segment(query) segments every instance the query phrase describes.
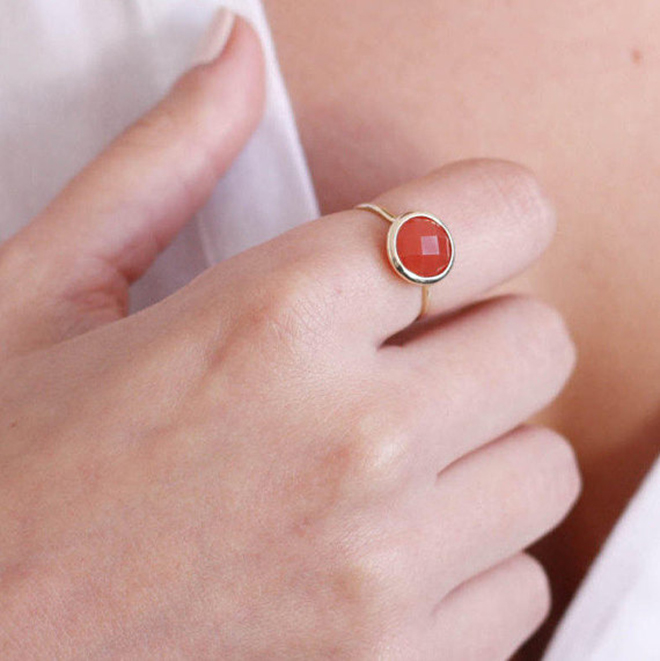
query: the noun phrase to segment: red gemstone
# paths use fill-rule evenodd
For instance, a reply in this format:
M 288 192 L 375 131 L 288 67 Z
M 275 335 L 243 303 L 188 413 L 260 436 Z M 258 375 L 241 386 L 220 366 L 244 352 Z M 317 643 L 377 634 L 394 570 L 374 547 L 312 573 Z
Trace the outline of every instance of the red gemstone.
M 430 278 L 439 275 L 445 271 L 451 262 L 452 254 L 452 247 L 448 233 L 443 227 L 430 219 L 419 216 L 407 220 L 399 229 L 396 240 L 396 248 L 401 263 L 411 272 L 421 277 Z

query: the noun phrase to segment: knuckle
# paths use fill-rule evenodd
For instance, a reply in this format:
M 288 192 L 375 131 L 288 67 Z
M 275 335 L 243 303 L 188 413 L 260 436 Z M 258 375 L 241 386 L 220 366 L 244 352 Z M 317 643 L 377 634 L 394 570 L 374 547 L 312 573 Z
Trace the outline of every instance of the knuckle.
M 336 612 L 341 609 L 347 617 L 347 621 L 355 632 L 359 631 L 356 647 L 371 651 L 395 629 L 402 613 L 409 607 L 410 597 L 410 580 L 406 581 L 398 568 L 401 564 L 399 554 L 384 551 L 360 550 L 345 556 L 340 565 L 335 571 L 331 581 L 333 601 L 330 612 Z M 362 658 L 360 655 L 351 658 Z
M 408 416 L 399 403 L 395 401 L 389 405 L 381 403 L 361 412 L 355 423 L 352 435 L 354 478 L 370 493 L 391 489 L 405 477 L 410 466 L 409 448 L 409 427 L 406 423 Z
M 408 464 L 405 451 L 406 443 L 403 436 L 390 431 L 366 442 L 363 436 L 356 446 L 355 459 L 355 476 L 368 492 L 380 492 L 390 489 L 400 481 Z
M 337 260 L 337 236 L 328 237 L 327 220 L 312 222 L 295 229 L 279 238 L 266 252 L 267 267 L 261 279 L 250 286 L 245 299 L 248 303 L 241 308 L 240 316 L 254 322 L 250 325 L 266 331 L 270 328 L 277 331 L 288 341 L 294 338 L 318 345 L 314 340 L 320 336 L 329 341 L 335 346 L 349 335 L 354 337 L 355 325 L 355 304 L 362 304 L 364 285 L 356 280 L 356 270 L 346 266 L 354 258 L 355 246 L 348 245 L 340 264 Z M 334 352 L 334 361 L 348 359 L 348 352 Z M 337 225 L 340 232 L 347 232 L 347 223 Z M 318 358 L 322 360 L 327 352 L 319 352 Z
M 277 347 L 281 348 L 282 344 L 291 347 L 316 346 L 320 338 L 324 336 L 332 321 L 332 303 L 328 294 L 315 275 L 313 269 L 304 264 L 292 263 L 271 276 L 268 283 L 257 292 L 253 298 L 255 302 L 248 314 L 252 317 L 250 325 L 260 333 L 274 339 Z
M 298 533 L 303 534 L 324 521 L 334 520 L 337 514 L 356 507 L 366 510 L 381 503 L 384 496 L 395 493 L 403 481 L 409 462 L 404 435 L 384 427 L 381 416 L 360 415 L 344 424 L 343 439 L 327 445 L 322 444 L 314 448 L 306 457 L 305 461 L 296 472 L 290 487 L 298 494 L 304 494 L 292 523 Z

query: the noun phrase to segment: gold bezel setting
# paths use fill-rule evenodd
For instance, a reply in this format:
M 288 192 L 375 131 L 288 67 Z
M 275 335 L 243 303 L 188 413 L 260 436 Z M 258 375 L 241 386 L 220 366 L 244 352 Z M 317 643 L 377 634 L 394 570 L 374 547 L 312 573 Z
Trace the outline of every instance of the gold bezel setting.
M 446 225 L 438 218 L 433 215 L 426 212 L 409 212 L 400 216 L 389 219 L 391 223 L 387 239 L 387 251 L 389 260 L 396 273 L 405 280 L 414 284 L 425 286 L 431 285 L 443 279 L 448 274 L 452 267 L 455 259 L 455 245 L 451 233 Z M 414 218 L 423 218 L 429 220 L 443 229 L 449 240 L 451 252 L 449 262 L 445 269 L 439 274 L 429 277 L 424 277 L 417 274 L 405 267 L 400 258 L 397 249 L 397 239 L 399 231 L 405 223 Z
M 407 282 L 420 286 L 422 291 L 422 305 L 418 319 L 422 318 L 430 309 L 430 303 L 431 285 L 446 277 L 454 264 L 456 251 L 453 237 L 448 227 L 438 218 L 432 214 L 425 212 L 408 212 L 399 216 L 395 216 L 381 206 L 370 203 L 356 205 L 356 209 L 371 211 L 387 221 L 391 224 L 388 234 L 387 243 L 387 249 L 388 259 L 393 269 L 398 276 Z M 451 252 L 449 261 L 442 273 L 429 277 L 421 276 L 407 268 L 403 263 L 398 253 L 397 242 L 399 232 L 404 225 L 414 218 L 424 218 L 439 226 L 448 237 Z

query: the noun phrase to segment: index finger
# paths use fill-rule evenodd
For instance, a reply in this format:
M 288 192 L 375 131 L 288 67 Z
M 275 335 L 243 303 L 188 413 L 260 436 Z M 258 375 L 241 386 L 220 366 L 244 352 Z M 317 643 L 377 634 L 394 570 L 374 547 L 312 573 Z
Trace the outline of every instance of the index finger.
M 397 215 L 411 211 L 428 212 L 441 219 L 451 231 L 456 250 L 453 268 L 446 277 L 432 287 L 430 314 L 439 314 L 468 304 L 488 290 L 517 274 L 536 260 L 550 242 L 556 226 L 553 210 L 533 175 L 525 168 L 507 161 L 475 160 L 451 164 L 385 193 L 372 201 Z M 281 290 L 289 300 L 298 296 L 302 301 L 311 326 L 314 316 L 338 331 L 379 344 L 412 323 L 419 316 L 422 300 L 421 287 L 405 281 L 394 271 L 387 257 L 386 244 L 389 223 L 370 211 L 354 209 L 333 214 L 298 228 L 261 247 L 242 256 L 245 266 L 241 272 L 262 273 L 258 286 L 268 296 L 277 298 Z

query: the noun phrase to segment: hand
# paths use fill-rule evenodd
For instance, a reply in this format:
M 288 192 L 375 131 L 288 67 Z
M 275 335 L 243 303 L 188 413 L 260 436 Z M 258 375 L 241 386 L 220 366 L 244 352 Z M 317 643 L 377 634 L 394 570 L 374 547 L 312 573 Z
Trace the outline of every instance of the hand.
M 435 313 L 453 312 L 393 343 L 385 340 L 410 325 L 420 308 L 420 290 L 396 278 L 383 257 L 386 223 L 366 211 L 349 211 L 322 218 L 215 267 L 166 300 L 126 318 L 128 288 L 206 198 L 256 124 L 261 108 L 263 77 L 256 35 L 240 20 L 222 57 L 187 73 L 158 107 L 123 135 L 66 189 L 44 213 L 0 249 L 0 430 L 0 648 L 3 659 L 127 658 L 248 659 L 496 659 L 508 656 L 540 623 L 549 605 L 544 571 L 521 550 L 559 522 L 577 495 L 580 482 L 570 445 L 551 430 L 521 426 L 522 421 L 549 402 L 563 385 L 574 363 L 574 348 L 558 313 L 527 297 L 503 297 L 472 304 L 476 296 L 534 261 L 552 237 L 553 216 L 530 174 L 510 163 L 479 161 L 452 165 L 383 195 L 378 201 L 398 213 L 416 207 L 440 214 L 450 222 L 459 250 L 454 270 L 434 291 Z

